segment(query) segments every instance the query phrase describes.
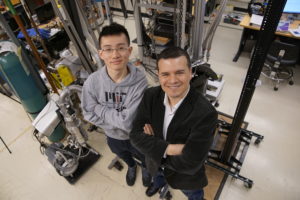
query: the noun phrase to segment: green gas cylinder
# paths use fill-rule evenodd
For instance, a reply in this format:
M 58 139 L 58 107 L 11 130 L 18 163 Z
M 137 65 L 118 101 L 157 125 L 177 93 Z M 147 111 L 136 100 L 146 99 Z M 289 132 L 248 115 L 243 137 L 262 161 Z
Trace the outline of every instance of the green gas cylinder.
M 0 54 L 0 72 L 2 76 L 4 76 L 7 82 L 14 92 L 14 94 L 18 97 L 20 101 L 27 113 L 29 113 L 34 119 L 38 115 L 40 111 L 44 108 L 47 103 L 47 99 L 45 95 L 43 95 L 39 88 L 38 88 L 34 79 L 28 70 L 23 66 L 19 60 L 18 56 L 12 51 L 7 51 Z M 49 138 L 52 142 L 58 141 L 63 138 L 65 134 L 63 128 L 60 123 Z
M 25 110 L 34 118 L 36 117 L 38 113 L 42 110 L 47 103 L 47 99 L 42 93 L 36 85 L 34 80 L 30 73 L 25 71 L 23 67 L 18 58 L 14 52 L 4 52 L 0 57 L 0 69 L 2 74 L 6 79 L 8 83 L 20 100 Z

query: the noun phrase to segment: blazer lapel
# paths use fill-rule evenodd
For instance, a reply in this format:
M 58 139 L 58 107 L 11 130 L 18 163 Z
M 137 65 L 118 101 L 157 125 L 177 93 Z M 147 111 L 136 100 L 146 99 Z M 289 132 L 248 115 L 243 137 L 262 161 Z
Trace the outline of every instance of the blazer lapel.
M 172 139 L 175 135 L 176 130 L 178 129 L 177 127 L 181 124 L 180 122 L 184 121 L 192 111 L 193 109 L 193 101 L 197 98 L 195 95 L 195 93 L 192 88 L 191 88 L 188 95 L 186 97 L 182 103 L 177 110 L 174 116 L 169 125 L 167 132 L 167 141 L 171 141 Z
M 153 120 L 155 123 L 155 127 L 157 130 L 158 131 L 154 131 L 158 136 L 159 138 L 163 139 L 163 125 L 164 121 L 165 107 L 163 103 L 164 99 L 164 94 L 165 94 L 161 89 L 161 91 L 158 98 L 155 102 L 153 106 L 154 107 Z

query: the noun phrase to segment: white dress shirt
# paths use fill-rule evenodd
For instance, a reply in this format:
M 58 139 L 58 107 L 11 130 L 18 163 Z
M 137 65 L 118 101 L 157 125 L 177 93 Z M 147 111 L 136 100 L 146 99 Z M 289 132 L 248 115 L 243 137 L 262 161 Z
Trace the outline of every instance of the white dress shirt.
M 184 97 L 176 104 L 173 106 L 170 105 L 169 100 L 166 93 L 165 94 L 164 99 L 165 113 L 164 118 L 163 131 L 163 136 L 165 141 L 167 137 L 167 133 L 168 127 L 177 110 L 182 103 L 183 101 L 186 97 L 190 89 L 191 88 L 189 88 L 186 93 Z

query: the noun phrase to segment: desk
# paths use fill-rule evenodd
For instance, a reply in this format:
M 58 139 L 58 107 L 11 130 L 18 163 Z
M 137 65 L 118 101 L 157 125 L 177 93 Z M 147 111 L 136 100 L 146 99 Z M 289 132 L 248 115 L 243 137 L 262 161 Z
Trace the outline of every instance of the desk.
M 233 62 L 236 62 L 239 58 L 239 57 L 243 50 L 246 42 L 250 35 L 259 33 L 260 27 L 261 26 L 251 25 L 250 24 L 250 17 L 248 14 L 244 16 L 244 17 L 240 23 L 240 26 L 244 27 L 239 46 L 239 48 L 236 54 L 233 59 Z M 280 32 L 276 31 L 274 34 L 279 36 L 291 38 L 298 39 L 300 40 L 300 37 L 296 37 L 291 34 L 292 33 L 286 32 Z M 296 28 L 299 26 L 300 22 L 300 21 L 294 21 L 294 23 L 289 25 L 291 26 L 288 28 Z

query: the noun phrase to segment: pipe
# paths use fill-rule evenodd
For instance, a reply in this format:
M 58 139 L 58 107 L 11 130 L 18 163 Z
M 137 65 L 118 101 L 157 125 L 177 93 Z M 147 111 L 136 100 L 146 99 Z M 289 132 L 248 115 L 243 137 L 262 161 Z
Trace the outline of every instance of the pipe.
M 78 85 L 71 85 L 65 88 L 64 89 L 61 93 L 58 101 L 59 105 L 63 105 L 67 102 L 66 99 L 71 93 L 76 92 L 80 98 L 81 95 L 82 87 Z
M 212 46 L 212 42 L 217 28 L 222 18 L 222 13 L 223 15 L 228 0 L 223 0 L 221 4 L 220 9 L 213 23 L 210 27 L 206 35 L 206 37 L 203 42 L 202 49 L 202 57 L 204 58 L 206 52 L 206 57 L 207 61 L 209 60 L 211 47 Z
M 64 12 L 64 16 L 63 14 L 59 9 L 57 5 L 55 0 L 50 0 L 52 4 L 54 10 L 56 14 L 60 19 L 64 25 L 64 29 L 67 33 L 70 39 L 73 43 L 76 49 L 77 53 L 81 60 L 83 64 L 83 66 L 88 72 L 90 74 L 95 71 L 93 64 L 92 64 L 89 56 L 88 53 L 89 52 L 85 45 L 81 39 L 75 26 L 73 22 L 63 1 L 61 1 L 61 7 Z
M 112 19 L 110 8 L 108 0 L 104 0 L 105 10 L 106 8 L 106 13 L 109 24 L 109 25 L 112 24 L 113 20 Z
M 139 6 L 140 0 L 135 0 L 134 3 L 133 7 L 134 9 L 134 13 L 135 23 L 137 39 L 138 53 L 139 57 L 142 62 L 144 62 L 144 58 L 143 49 L 144 44 L 142 36 L 142 27 L 141 10 Z
M 41 36 L 38 30 L 38 28 L 31 15 L 29 8 L 27 4 L 24 0 L 21 0 L 21 2 L 24 8 L 31 23 L 39 38 L 41 43 L 42 47 L 46 53 L 47 57 L 47 60 L 48 58 L 50 62 L 51 61 L 53 60 L 51 57 L 47 47 L 46 46 L 44 40 Z
M 197 0 L 195 3 L 195 15 L 194 34 L 192 40 L 192 60 L 194 61 L 199 59 L 202 60 L 201 56 L 202 52 L 202 46 L 204 30 L 204 20 L 205 4 L 206 4 L 205 0 Z

